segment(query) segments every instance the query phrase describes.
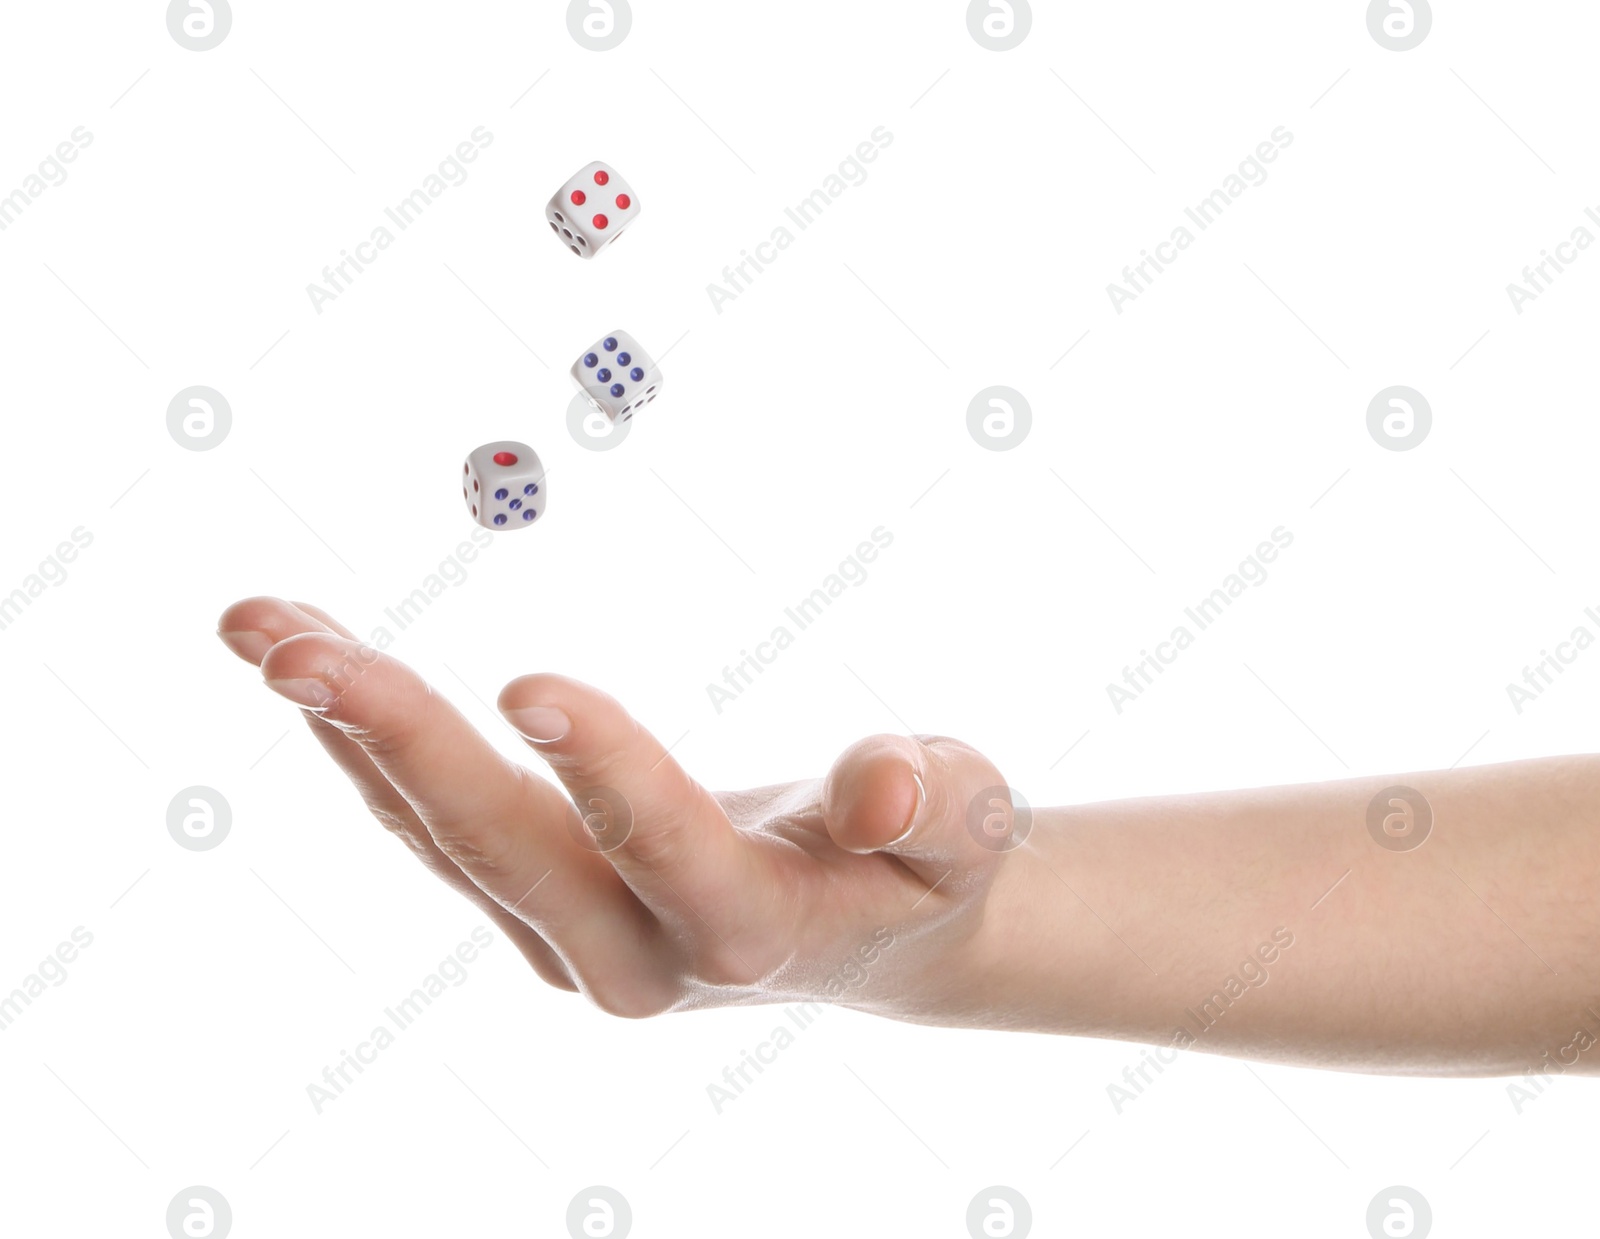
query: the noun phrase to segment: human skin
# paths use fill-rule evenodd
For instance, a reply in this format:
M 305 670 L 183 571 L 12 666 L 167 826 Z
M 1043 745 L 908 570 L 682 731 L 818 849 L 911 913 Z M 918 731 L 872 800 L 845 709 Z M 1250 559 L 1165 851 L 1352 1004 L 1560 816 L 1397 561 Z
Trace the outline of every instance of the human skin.
M 825 778 L 724 794 L 703 790 L 615 699 L 557 674 L 524 675 L 502 690 L 498 706 L 566 790 L 504 757 L 406 665 L 363 645 L 331 617 L 310 605 L 254 597 L 227 608 L 218 636 L 292 703 L 377 818 L 442 879 L 486 911 L 544 980 L 628 1018 L 733 1004 L 826 1000 L 910 1023 L 1118 1038 L 1304 1065 L 1396 1074 L 1475 1075 L 1600 1071 L 1600 757 L 1568 756 L 1462 770 L 1047 809 L 1013 815 L 997 768 L 970 747 L 943 737 L 874 736 L 848 747 Z M 1368 804 L 1395 784 L 1419 791 L 1433 810 L 1433 829 L 1422 845 L 1401 852 L 1380 845 L 1368 828 Z M 607 810 L 581 822 L 572 801 Z

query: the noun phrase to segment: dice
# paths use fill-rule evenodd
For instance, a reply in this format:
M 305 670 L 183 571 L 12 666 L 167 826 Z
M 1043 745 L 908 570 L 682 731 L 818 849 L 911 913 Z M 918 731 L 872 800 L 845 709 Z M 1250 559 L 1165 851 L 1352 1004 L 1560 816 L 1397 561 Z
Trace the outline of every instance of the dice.
M 527 445 L 512 441 L 498 441 L 478 447 L 469 454 L 464 465 L 463 493 L 472 515 L 478 524 L 492 530 L 523 528 L 533 524 L 546 509 L 547 497 L 544 469 L 536 453 Z
M 630 186 L 607 164 L 597 161 L 587 165 L 571 178 L 547 204 L 547 221 L 560 240 L 583 259 L 591 258 L 614 241 L 633 221 L 639 212 L 638 201 Z
M 661 371 L 632 337 L 619 329 L 597 342 L 573 364 L 570 374 L 594 406 L 614 422 L 631 420 L 636 410 L 655 400 L 663 381 Z

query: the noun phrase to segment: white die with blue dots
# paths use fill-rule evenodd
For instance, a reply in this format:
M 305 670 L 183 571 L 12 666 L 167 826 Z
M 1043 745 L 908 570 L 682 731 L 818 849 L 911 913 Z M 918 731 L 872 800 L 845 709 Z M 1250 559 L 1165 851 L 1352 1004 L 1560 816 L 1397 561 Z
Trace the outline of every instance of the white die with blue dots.
M 609 245 L 632 223 L 639 213 L 638 201 L 630 186 L 607 163 L 596 161 L 585 166 L 566 183 L 546 205 L 547 221 L 560 240 L 573 252 L 583 258 L 592 258 Z
M 593 405 L 614 422 L 631 420 L 636 411 L 656 399 L 663 381 L 661 371 L 632 337 L 619 329 L 608 334 L 586 351 L 571 368 L 571 375 Z
M 546 511 L 547 493 L 544 469 L 536 453 L 527 445 L 512 441 L 498 441 L 478 447 L 469 454 L 464 465 L 463 493 L 471 514 L 478 524 L 492 530 L 520 529 L 534 524 Z

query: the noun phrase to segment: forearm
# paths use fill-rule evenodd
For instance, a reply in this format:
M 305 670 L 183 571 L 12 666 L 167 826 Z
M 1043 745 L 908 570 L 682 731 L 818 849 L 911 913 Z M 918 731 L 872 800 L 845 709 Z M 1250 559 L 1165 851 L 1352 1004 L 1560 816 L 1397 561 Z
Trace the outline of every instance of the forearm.
M 1038 812 L 1028 842 L 1007 857 L 980 940 L 994 979 L 980 1023 L 1110 1037 L 1320 1066 L 1424 1074 L 1512 1074 L 1553 1062 L 1568 1070 L 1600 1071 L 1600 909 L 1600 847 L 1593 824 L 1600 809 L 1600 759 L 1586 756 L 1325 784 L 1093 805 Z M 1432 811 L 1432 831 L 1422 844 L 1405 850 L 1404 818 L 1395 818 L 1386 848 L 1368 828 L 1369 804 L 1395 784 L 1421 791 Z

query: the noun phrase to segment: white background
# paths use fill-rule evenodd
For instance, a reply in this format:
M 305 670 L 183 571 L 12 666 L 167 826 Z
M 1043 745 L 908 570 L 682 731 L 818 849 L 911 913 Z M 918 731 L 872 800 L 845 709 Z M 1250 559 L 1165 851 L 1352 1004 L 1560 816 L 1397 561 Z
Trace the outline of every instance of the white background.
M 181 49 L 153 2 L 8 6 L 0 51 L 0 195 L 14 190 L 79 125 L 94 142 L 0 237 L 0 341 L 5 393 L 0 594 L 17 587 L 80 525 L 94 541 L 0 637 L 8 710 L 0 991 L 10 990 L 79 925 L 95 941 L 0 1040 L 8 1233 L 156 1235 L 179 1188 L 209 1184 L 232 1202 L 235 1234 L 564 1234 L 567 1201 L 593 1183 L 627 1195 L 638 1235 L 962 1235 L 974 1192 L 1005 1183 L 1032 1201 L 1036 1233 L 1366 1234 L 1366 1204 L 1390 1183 L 1424 1192 L 1442 1236 L 1546 1231 L 1590 1204 L 1588 1084 L 1565 1078 L 1517 1114 L 1502 1081 L 1392 1081 L 1185 1056 L 1120 1115 L 1105 1091 L 1140 1051 L 1117 1043 L 916 1029 L 831 1009 L 719 1116 L 705 1089 L 782 1018 L 761 1008 L 625 1023 L 542 987 L 503 940 L 320 1117 L 305 1089 L 483 920 L 387 839 L 285 705 L 211 636 L 226 603 L 259 592 L 317 601 L 421 669 L 511 754 L 527 752 L 484 704 L 515 674 L 557 669 L 615 692 L 713 788 L 820 775 L 846 743 L 876 730 L 949 732 L 983 748 L 1035 805 L 1442 768 L 1592 748 L 1596 652 L 1518 715 L 1504 688 L 1600 603 L 1592 552 L 1594 252 L 1517 315 L 1505 288 L 1600 203 L 1592 122 L 1593 5 L 1451 3 L 1413 52 L 1379 47 L 1359 3 L 1038 5 L 1027 41 L 1000 54 L 973 41 L 961 4 L 637 5 L 627 41 L 595 54 L 568 36 L 563 5 L 236 4 L 231 35 L 211 52 Z M 410 629 L 384 619 L 472 532 L 454 482 L 467 449 L 499 437 L 532 442 L 551 473 L 548 522 L 498 539 Z M 617 451 L 585 451 L 565 429 L 571 359 L 616 326 L 665 358 L 666 389 Z M 1105 688 L 1279 525 L 1294 545 L 1145 695 L 1118 715 Z M 582 263 L 547 235 L 544 201 L 590 158 L 622 169 L 644 210 L 616 251 Z M 706 690 L 880 524 L 894 539 L 868 575 L 719 715 Z M 1105 289 L 1281 125 L 1294 142 L 1222 219 L 1119 316 Z M 320 315 L 305 290 L 480 125 L 494 138 L 458 184 Z M 705 290 L 882 125 L 894 139 L 856 184 L 719 315 Z M 1366 431 L 1368 400 L 1393 383 L 1425 393 L 1435 424 L 1420 448 L 1386 451 Z M 183 851 L 166 832 L 168 800 L 194 783 L 226 796 L 234 827 L 216 851 Z M 224 393 L 235 423 L 219 448 L 188 452 L 167 434 L 167 402 L 195 383 Z M 965 428 L 972 395 L 1000 383 L 1027 396 L 1034 426 L 1015 450 L 985 451 Z

